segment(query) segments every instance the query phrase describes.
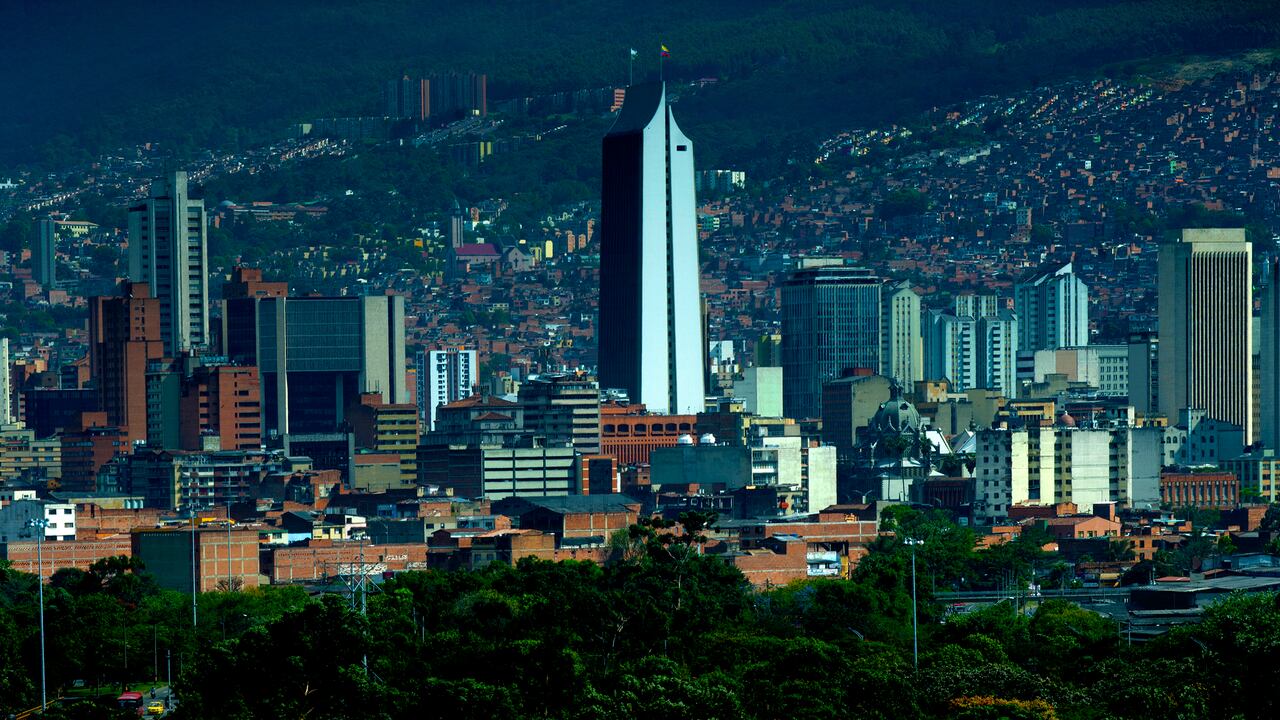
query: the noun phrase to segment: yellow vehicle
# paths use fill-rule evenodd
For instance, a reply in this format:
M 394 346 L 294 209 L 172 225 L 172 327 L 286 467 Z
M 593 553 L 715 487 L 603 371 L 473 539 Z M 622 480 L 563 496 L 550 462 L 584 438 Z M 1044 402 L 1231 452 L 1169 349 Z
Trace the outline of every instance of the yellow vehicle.
M 158 701 L 156 701 L 149 704 L 146 709 L 148 714 L 153 715 L 163 715 L 165 711 L 165 707 L 163 703 Z

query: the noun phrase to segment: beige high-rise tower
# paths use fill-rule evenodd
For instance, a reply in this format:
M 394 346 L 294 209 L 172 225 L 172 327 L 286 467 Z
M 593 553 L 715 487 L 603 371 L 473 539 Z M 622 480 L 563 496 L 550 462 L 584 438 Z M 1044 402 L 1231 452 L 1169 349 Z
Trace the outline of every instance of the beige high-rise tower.
M 1252 302 L 1252 252 L 1243 229 L 1185 229 L 1178 239 L 1161 245 L 1158 263 L 1159 299 L 1159 412 L 1174 421 L 1182 408 L 1203 408 L 1209 417 L 1237 424 L 1243 429 L 1246 442 L 1253 441 Z
M 206 213 L 202 199 L 189 198 L 186 172 L 172 172 L 154 182 L 149 200 L 129 210 L 129 277 L 132 282 L 149 284 L 153 295 L 160 303 L 161 335 L 166 356 L 175 357 L 180 353 L 207 346 L 209 342 L 209 317 Z

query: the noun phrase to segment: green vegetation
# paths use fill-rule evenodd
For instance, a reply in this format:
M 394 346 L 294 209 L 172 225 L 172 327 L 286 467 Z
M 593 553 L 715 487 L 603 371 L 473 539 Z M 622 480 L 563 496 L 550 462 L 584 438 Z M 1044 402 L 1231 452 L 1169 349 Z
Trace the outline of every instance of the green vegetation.
M 720 84 L 683 103 L 682 121 L 697 139 L 702 160 L 749 162 L 787 154 L 833 128 L 1113 65 L 1140 67 L 1152 58 L 1201 53 L 1218 54 L 1272 46 L 1280 39 L 1280 22 L 1272 0 L 1124 0 L 1106 3 L 1089 0 L 852 0 L 838 4 L 817 0 L 692 0 L 677 6 L 590 0 L 543 3 L 497 0 L 481 3 L 381 0 L 336 3 L 290 0 L 269 3 L 223 2 L 169 5 L 158 14 L 149 2 L 120 2 L 70 13 L 58 3 L 14 3 L 0 26 L 0 95 L 18 99 L 21 112 L 0 122 L 0 144 L 13 158 L 62 167 L 97 150 L 151 139 L 177 151 L 245 147 L 283 135 L 288 124 L 317 117 L 379 113 L 383 82 L 401 72 L 476 71 L 489 73 L 491 99 L 625 83 L 628 47 L 638 49 L 637 79 L 656 75 L 659 43 L 670 46 L 669 79 L 721 78 Z
M 1274 717 L 1280 698 L 1264 690 L 1280 679 L 1280 612 L 1275 594 L 1233 595 L 1207 611 L 1200 625 L 1182 627 L 1149 644 L 1129 646 L 1113 620 L 1063 601 L 1042 600 L 1032 614 L 1017 613 L 1006 602 L 960 616 L 944 614 L 932 588 L 991 581 L 997 573 L 1045 562 L 1036 534 L 998 549 L 974 551 L 972 533 L 933 514 L 895 508 L 885 527 L 926 542 L 916 548 L 920 595 L 920 664 L 913 668 L 909 545 L 883 537 L 849 580 L 809 580 L 762 592 L 752 590 L 738 571 L 703 551 L 707 515 L 686 514 L 681 523 L 646 520 L 613 538 L 610 564 L 523 560 L 514 568 L 496 564 L 475 572 L 413 572 L 400 574 L 367 597 L 367 616 L 338 595 L 310 598 L 295 587 L 200 595 L 200 631 L 190 632 L 189 595 L 157 590 L 141 566 L 123 558 L 99 562 L 88 572 L 60 571 L 46 589 L 50 684 L 56 690 L 77 679 L 107 695 L 165 674 L 164 653 L 172 648 L 180 718 L 308 717 L 313 718 L 800 718 L 1143 718 L 1158 706 L 1163 717 Z M 0 567 L 0 711 L 29 707 L 36 696 L 35 579 Z M 58 711 L 72 717 L 110 717 L 72 708 Z

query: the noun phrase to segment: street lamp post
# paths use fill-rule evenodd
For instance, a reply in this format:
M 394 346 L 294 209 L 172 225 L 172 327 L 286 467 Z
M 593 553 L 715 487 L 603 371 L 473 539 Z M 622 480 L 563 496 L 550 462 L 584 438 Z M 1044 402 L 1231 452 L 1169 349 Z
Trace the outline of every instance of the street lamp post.
M 914 668 L 918 670 L 918 621 L 917 598 L 916 565 L 916 546 L 925 544 L 922 539 L 909 539 L 902 541 L 906 544 L 911 547 L 912 579 L 912 593 L 913 657 Z
M 43 590 L 43 572 L 42 545 L 48 523 L 48 519 L 41 518 L 30 518 L 25 522 L 25 527 L 35 532 L 37 545 L 37 568 L 40 640 L 41 706 L 42 716 L 47 708 L 45 631 Z

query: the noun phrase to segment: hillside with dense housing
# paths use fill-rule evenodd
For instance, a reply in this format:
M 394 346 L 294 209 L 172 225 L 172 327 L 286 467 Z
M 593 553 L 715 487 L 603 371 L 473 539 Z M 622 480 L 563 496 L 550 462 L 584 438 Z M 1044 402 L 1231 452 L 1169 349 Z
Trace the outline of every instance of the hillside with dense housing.
M 493 99 L 626 82 L 628 48 L 638 48 L 637 79 L 656 73 L 659 43 L 671 47 L 668 78 L 718 77 L 722 82 L 686 103 L 685 114 L 709 155 L 767 153 L 830 129 L 998 90 L 1007 90 L 1113 64 L 1188 53 L 1227 53 L 1278 44 L 1280 13 L 1272 0 L 851 0 L 843 3 L 820 0 L 696 0 L 638 5 L 611 0 L 449 2 L 440 0 L 330 2 L 307 0 L 250 3 L 238 0 L 193 4 L 126 1 L 68 12 L 62 3 L 9 3 L 0 26 L 0 95 L 13 101 L 0 120 L 0 162 L 39 161 L 54 168 L 104 148 L 155 140 L 180 149 L 237 148 L 282 135 L 290 123 L 319 116 L 368 114 L 379 110 L 382 82 L 400 72 L 470 70 L 488 73 Z

